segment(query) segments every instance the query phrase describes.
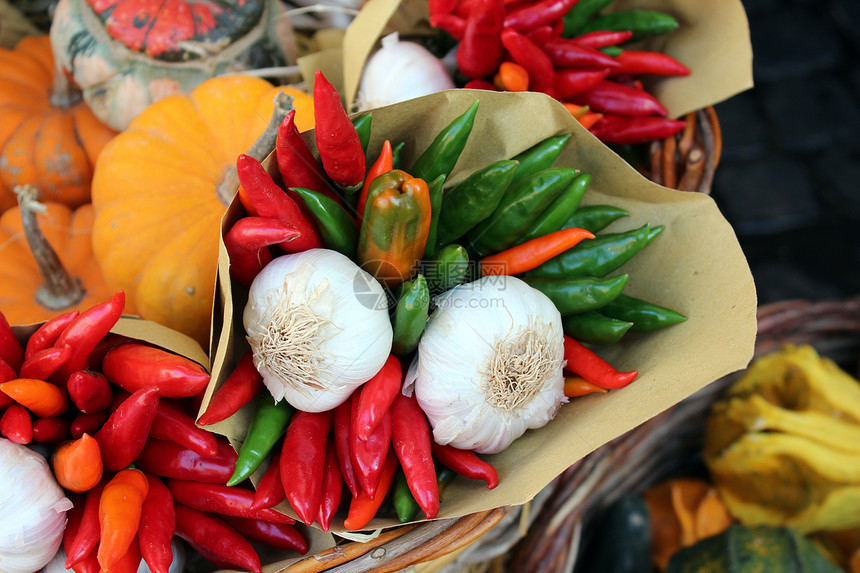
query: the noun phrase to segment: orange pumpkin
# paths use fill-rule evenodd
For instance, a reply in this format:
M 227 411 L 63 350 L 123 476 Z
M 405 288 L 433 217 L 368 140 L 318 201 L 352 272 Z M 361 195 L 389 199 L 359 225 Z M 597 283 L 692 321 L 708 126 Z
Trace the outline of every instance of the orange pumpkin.
M 0 217 L 0 309 L 11 324 L 20 325 L 41 322 L 72 310 L 83 310 L 110 298 L 116 292 L 107 286 L 92 251 L 92 225 L 95 215 L 91 204 L 86 204 L 74 210 L 59 203 L 43 203 L 45 210 L 41 213 L 34 213 L 30 207 L 34 203 L 25 201 L 21 206 L 6 210 Z M 39 246 L 31 251 L 30 241 Z M 49 282 L 42 277 L 52 277 Z M 126 305 L 126 312 L 132 312 Z
M 273 112 L 275 94 L 284 90 L 294 97 L 297 127 L 305 130 L 313 126 L 312 98 L 294 88 L 276 87 L 261 79 L 242 74 L 212 78 L 204 82 L 187 95 L 174 95 L 155 102 L 138 115 L 127 128 L 107 145 L 98 160 L 92 186 L 92 198 L 96 213 L 94 228 L 94 251 L 109 286 L 123 289 L 140 316 L 191 336 L 206 347 L 208 343 L 217 264 L 221 219 L 238 187 L 234 166 L 238 155 L 247 152 L 266 129 Z M 272 147 L 274 139 L 264 146 L 263 156 Z
M 39 187 L 41 201 L 57 202 L 76 207 L 89 202 L 91 182 L 95 161 L 104 144 L 114 136 L 115 132 L 103 124 L 93 115 L 78 93 L 70 88 L 64 74 L 56 74 L 49 36 L 33 36 L 22 39 L 13 50 L 0 48 L 0 212 L 16 205 L 14 186 L 29 184 Z

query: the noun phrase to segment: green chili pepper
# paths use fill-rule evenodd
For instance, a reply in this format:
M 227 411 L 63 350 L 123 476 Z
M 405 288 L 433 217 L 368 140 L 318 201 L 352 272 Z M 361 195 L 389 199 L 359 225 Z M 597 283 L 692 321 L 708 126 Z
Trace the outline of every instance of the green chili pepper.
M 366 113 L 352 120 L 353 124 L 361 142 L 361 146 L 366 154 L 371 133 L 372 113 Z
M 513 160 L 500 160 L 476 171 L 446 193 L 439 217 L 437 239 L 439 245 L 445 245 L 460 238 L 476 225 L 491 215 L 511 182 L 517 170 L 517 162 Z
M 581 342 L 595 344 L 609 344 L 617 342 L 632 327 L 633 323 L 612 318 L 602 314 L 603 308 L 597 311 L 589 311 L 569 315 L 562 318 L 563 333 Z
M 616 57 L 624 51 L 621 47 L 617 46 L 608 46 L 599 48 L 600 51 L 611 57 Z
M 628 275 L 624 274 L 602 279 L 590 277 L 557 279 L 535 278 L 524 278 L 529 285 L 545 294 L 555 305 L 562 316 L 597 309 L 609 303 L 621 293 L 628 280 Z
M 353 219 L 343 206 L 324 194 L 304 188 L 291 188 L 291 190 L 300 196 L 308 210 L 314 219 L 325 247 L 339 252 L 354 260 L 356 255 L 356 248 L 358 236 L 358 229 Z
M 580 0 L 563 16 L 564 26 L 562 36 L 568 38 L 579 34 L 579 30 L 587 21 L 609 5 L 613 0 Z
M 663 35 L 676 29 L 679 25 L 677 20 L 672 16 L 664 12 L 637 9 L 600 15 L 592 18 L 582 25 L 578 32 L 580 34 L 601 30 L 606 31 L 633 31 L 631 41 L 647 36 Z
M 630 214 L 627 211 L 621 208 L 610 205 L 592 205 L 578 208 L 568 219 L 561 228 L 582 228 L 590 231 L 595 234 L 609 226 L 613 222 Z
M 619 233 L 610 233 L 599 235 L 589 241 L 585 241 L 546 262 L 529 272 L 528 276 L 555 278 L 593 277 L 602 277 L 619 268 L 652 241 L 663 230 L 662 226 L 651 228 L 648 223 L 639 228 Z
M 430 225 L 424 252 L 424 258 L 431 257 L 435 254 L 437 247 L 438 225 L 443 202 L 443 186 L 447 176 L 441 175 L 428 184 L 431 208 L 430 221 Z
M 392 502 L 398 519 L 402 524 L 414 520 L 420 509 L 409 488 L 405 474 L 402 469 L 398 469 L 395 479 Z
M 568 187 L 579 174 L 577 169 L 562 167 L 552 167 L 541 171 L 508 187 L 496 208 L 490 216 L 472 229 L 469 234 L 470 244 L 478 256 L 484 256 L 501 251 L 513 246 L 539 215 L 558 195 Z
M 393 169 L 402 169 L 402 154 L 405 147 L 405 142 L 400 142 L 393 146 L 392 151 L 392 157 Z
M 284 400 L 276 403 L 269 392 L 261 392 L 257 401 L 256 409 L 248 428 L 248 431 L 238 453 L 236 465 L 233 474 L 225 485 L 232 486 L 242 482 L 255 471 L 270 452 L 279 438 L 284 434 L 295 409 Z
M 589 173 L 582 173 L 546 208 L 520 237 L 517 242 L 521 243 L 562 229 L 567 221 L 577 209 L 583 197 L 592 178 Z
M 652 332 L 685 321 L 687 317 L 672 309 L 664 307 L 626 294 L 622 294 L 600 310 L 605 315 L 620 320 L 632 322 L 631 332 Z
M 401 285 L 393 316 L 393 333 L 392 352 L 398 356 L 403 356 L 415 350 L 428 318 L 430 302 L 430 293 L 426 279 L 423 274 L 418 274 L 415 278 L 407 281 Z
M 451 288 L 463 282 L 469 274 L 469 256 L 467 251 L 463 246 L 451 243 L 442 248 L 437 255 L 434 262 L 435 274 L 430 279 L 429 284 L 432 292 L 442 292 Z
M 465 113 L 455 119 L 445 128 L 440 132 L 429 146 L 419 157 L 408 171 L 414 177 L 430 181 L 443 174 L 449 176 L 465 146 L 473 126 L 479 102 L 477 99 Z
M 458 474 L 453 470 L 441 464 L 437 463 L 436 466 L 437 481 L 440 499 L 440 503 L 442 499 L 442 494 L 447 485 L 451 483 Z
M 570 133 L 558 136 L 547 138 L 512 158 L 520 163 L 514 176 L 513 182 L 516 182 L 552 166 L 572 136 Z

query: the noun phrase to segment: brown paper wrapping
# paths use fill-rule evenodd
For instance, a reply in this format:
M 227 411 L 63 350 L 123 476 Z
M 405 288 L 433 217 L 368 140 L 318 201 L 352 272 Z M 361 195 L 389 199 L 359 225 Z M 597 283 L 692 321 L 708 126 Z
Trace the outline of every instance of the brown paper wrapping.
M 689 76 L 680 78 L 663 78 L 649 81 L 648 88 L 668 110 L 670 117 L 680 117 L 687 113 L 722 101 L 753 86 L 752 67 L 752 52 L 746 15 L 741 0 L 614 0 L 607 11 L 621 11 L 635 8 L 661 11 L 673 15 L 679 22 L 679 27 L 673 32 L 641 42 L 639 47 L 663 52 L 673 56 L 693 71 Z M 411 0 L 368 0 L 359 14 L 348 27 L 344 40 L 343 57 L 343 94 L 348 105 L 354 103 L 365 62 L 382 36 L 393 30 L 407 30 L 409 25 L 418 26 L 426 15 L 426 2 L 421 3 L 424 12 L 419 12 L 416 3 Z
M 621 370 L 639 370 L 639 378 L 628 388 L 572 401 L 544 428 L 528 432 L 505 451 L 487 458 L 499 471 L 500 483 L 493 491 L 466 479 L 457 479 L 446 490 L 439 518 L 450 518 L 502 506 L 524 504 L 566 468 L 600 446 L 630 430 L 722 376 L 745 367 L 752 356 L 756 327 L 756 294 L 751 274 L 733 231 L 708 195 L 670 190 L 647 180 L 580 126 L 559 102 L 541 94 L 489 92 L 457 89 L 374 110 L 368 157 L 375 157 L 385 139 L 406 142 L 404 165 L 409 165 L 444 126 L 467 109 L 476 98 L 480 100 L 472 135 L 450 179 L 452 184 L 494 160 L 511 157 L 547 137 L 571 132 L 573 136 L 556 164 L 578 168 L 594 176 L 582 204 L 613 204 L 629 210 L 630 216 L 615 223 L 607 231 L 629 230 L 645 223 L 666 226 L 661 235 L 620 270 L 630 276 L 625 292 L 677 310 L 689 317 L 686 322 L 658 332 L 627 338 L 599 352 Z M 247 290 L 230 285 L 229 264 L 222 243 L 217 286 L 224 321 L 212 360 L 212 382 L 205 395 L 204 406 L 247 348 L 241 320 Z M 243 438 L 251 412 L 243 411 L 213 428 L 238 442 Z M 243 212 L 235 201 L 224 218 L 222 229 L 227 229 Z M 376 519 L 369 527 L 380 528 L 398 524 L 393 520 Z M 279 179 L 272 154 L 265 162 L 271 174 Z M 303 136 L 313 148 L 313 131 Z

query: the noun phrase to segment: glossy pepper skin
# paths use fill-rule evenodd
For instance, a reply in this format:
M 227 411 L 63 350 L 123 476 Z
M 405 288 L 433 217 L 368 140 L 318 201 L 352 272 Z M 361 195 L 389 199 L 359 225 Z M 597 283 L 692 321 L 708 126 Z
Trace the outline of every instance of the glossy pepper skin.
M 19 378 L 33 378 L 42 380 L 46 380 L 64 364 L 71 358 L 72 352 L 71 347 L 67 346 L 48 348 L 35 353 L 25 359 L 20 369 L 19 374 Z
M 330 179 L 339 186 L 347 190 L 360 188 L 365 174 L 365 153 L 356 129 L 346 113 L 338 93 L 321 71 L 317 70 L 315 74 L 313 92 L 316 143 L 324 170 Z
M 355 257 L 358 234 L 358 229 L 353 218 L 339 202 L 313 190 L 294 186 L 291 191 L 298 196 L 307 210 L 314 219 L 325 247 L 343 254 L 352 259 Z
M 247 539 L 224 521 L 213 515 L 189 507 L 179 503 L 175 503 L 176 534 L 185 541 L 204 558 L 219 567 L 228 569 L 239 568 L 256 573 L 260 573 L 261 567 L 259 555 Z
M 404 356 L 414 351 L 423 332 L 429 315 L 430 295 L 428 284 L 423 274 L 418 274 L 412 279 L 405 282 L 401 285 L 392 321 L 393 331 L 392 352 L 397 356 Z
M 468 250 L 461 245 L 454 243 L 450 243 L 441 249 L 438 253 L 435 262 L 435 272 L 429 281 L 430 288 L 433 293 L 443 292 L 463 282 L 468 276 L 470 271 Z
M 352 400 L 351 426 L 350 433 L 350 453 L 357 481 L 361 485 L 361 490 L 372 497 L 376 495 L 381 475 L 390 447 L 392 427 L 390 412 L 386 411 L 379 423 L 367 440 L 360 440 L 355 431 L 355 423 L 358 411 L 358 397 Z
M 171 440 L 192 450 L 205 457 L 216 456 L 218 451 L 216 435 L 205 429 L 199 428 L 196 424 L 193 417 L 185 413 L 182 403 L 176 399 L 166 398 L 160 398 L 156 412 L 156 416 L 150 429 L 149 437 L 157 439 Z
M 638 375 L 638 371 L 621 372 L 604 359 L 582 344 L 569 336 L 565 335 L 563 356 L 566 361 L 565 370 L 573 373 L 601 388 L 609 390 L 622 388 L 630 384 Z
M 235 468 L 237 458 L 237 454 L 226 438 L 217 437 L 218 451 L 215 456 L 202 456 L 196 452 L 174 442 L 149 438 L 140 453 L 135 460 L 135 464 L 146 472 L 162 477 L 223 484 L 230 478 Z
M 505 8 L 503 0 L 475 0 L 467 17 L 457 52 L 457 68 L 466 76 L 472 79 L 478 79 L 488 77 L 495 72 L 502 60 L 504 53 L 500 38 L 500 34 L 504 28 Z
M 110 416 L 102 427 L 93 437 L 98 441 L 102 456 L 103 465 L 106 471 L 119 471 L 134 462 L 146 444 L 151 426 L 156 417 L 159 397 L 158 389 L 154 387 L 137 390 L 124 400 Z
M 149 488 L 141 509 L 141 520 L 138 535 L 141 556 L 153 573 L 167 573 L 173 558 L 171 542 L 175 529 L 175 517 L 173 497 L 165 484 L 159 477 L 149 474 L 147 478 Z
M 624 321 L 628 321 L 632 323 L 630 330 L 634 332 L 650 332 L 680 323 L 686 320 L 686 316 L 670 308 L 655 304 L 642 299 L 622 293 L 601 309 L 601 313 L 609 317 Z
M 400 392 L 402 385 L 402 367 L 400 361 L 395 355 L 391 354 L 377 374 L 363 384 L 357 398 L 358 402 L 355 417 L 353 421 L 353 430 L 359 440 L 365 441 L 369 439 Z
M 113 348 L 106 353 L 102 366 L 102 371 L 109 381 L 127 391 L 132 392 L 146 388 L 156 388 L 161 396 L 169 398 L 185 398 L 200 395 L 209 383 L 209 374 L 204 367 L 189 359 L 162 349 L 139 343 L 126 343 Z
M 332 435 L 335 445 L 341 474 L 349 490 L 353 497 L 358 496 L 361 491 L 361 486 L 358 482 L 350 450 L 352 431 L 352 403 L 355 398 L 355 392 L 348 399 L 334 409 L 333 418 L 333 431 Z
M 99 503 L 103 489 L 109 480 L 107 476 L 103 476 L 99 483 L 85 494 L 83 509 L 74 538 L 70 540 L 68 544 L 64 543 L 67 558 L 65 562 L 66 569 L 71 568 L 91 555 L 95 557 L 94 551 L 98 544 L 100 534 L 99 515 Z
M 480 479 L 486 481 L 488 489 L 494 489 L 498 484 L 499 478 L 495 468 L 472 451 L 455 448 L 451 446 L 438 444 L 434 441 L 431 445 L 433 456 L 440 462 L 460 475 L 472 479 Z
M 526 277 L 524 280 L 532 287 L 544 293 L 555 305 L 562 316 L 597 309 L 607 304 L 621 293 L 628 280 L 628 275 L 624 274 L 605 278 L 596 278 L 586 277 L 567 279 L 546 279 Z
M 260 465 L 286 430 L 294 413 L 295 409 L 285 401 L 275 402 L 270 393 L 262 391 L 257 402 L 257 407 L 249 425 L 247 433 L 239 451 L 235 471 L 227 482 L 227 486 L 233 486 L 247 479 Z
M 140 524 L 142 507 L 149 490 L 149 484 L 144 473 L 136 469 L 121 469 L 106 484 L 99 499 L 99 512 L 100 538 L 98 543 L 97 558 L 102 569 L 108 571 L 126 554 L 137 535 Z
M 282 447 L 280 464 L 282 482 L 288 502 L 302 521 L 309 525 L 316 520 L 322 497 L 323 477 L 326 453 L 326 444 L 332 424 L 333 412 L 329 411 L 316 413 L 297 411 L 287 430 Z
M 255 509 L 271 508 L 275 506 L 286 498 L 280 475 L 280 463 L 281 449 L 276 445 L 272 451 L 269 465 L 257 485 L 250 508 Z
M 271 251 L 268 247 L 279 244 L 284 244 L 299 237 L 300 233 L 295 227 L 270 217 L 245 216 L 236 221 L 223 237 L 224 244 L 230 263 L 229 273 L 232 280 L 244 286 L 249 286 L 256 276 L 273 258 Z
M 357 260 L 362 267 L 388 287 L 395 287 L 411 277 L 416 265 L 423 257 L 430 226 L 431 207 L 428 186 L 424 180 L 416 178 L 401 170 L 394 170 L 376 178 L 371 185 L 359 237 Z
M 580 207 L 571 215 L 563 225 L 562 228 L 570 228 L 574 227 L 586 229 L 596 234 L 604 229 L 614 222 L 624 217 L 629 216 L 629 212 L 621 208 L 610 205 L 590 205 Z
M 576 211 L 593 177 L 588 173 L 581 173 L 573 181 L 531 224 L 519 239 L 520 243 L 546 235 L 565 228 L 565 223 Z
M 41 325 L 28 339 L 24 351 L 24 358 L 27 358 L 39 351 L 53 346 L 57 339 L 63 331 L 80 313 L 77 309 L 64 314 L 59 315 L 48 320 Z
M 516 170 L 511 183 L 517 182 L 542 170 L 551 167 L 557 159 L 572 137 L 571 133 L 557 136 L 550 137 L 541 141 L 513 157 L 512 160 L 518 163 Z
M 614 114 L 604 114 L 603 118 L 590 128 L 590 132 L 603 141 L 622 145 L 643 143 L 657 139 L 664 139 L 672 136 L 684 129 L 686 122 L 669 118 L 654 116 L 629 116 Z
M 24 349 L 16 337 L 6 317 L 0 311 L 0 358 L 10 366 L 17 372 L 20 368 L 24 359 Z
M 277 164 L 285 188 L 298 187 L 310 189 L 323 194 L 333 200 L 339 200 L 337 193 L 326 179 L 324 172 L 308 147 L 295 124 L 295 110 L 291 110 L 280 125 L 276 137 L 275 152 Z
M 518 32 L 512 28 L 504 28 L 501 33 L 501 40 L 503 45 L 512 58 L 527 71 L 529 79 L 529 90 L 544 93 L 552 93 L 555 70 L 553 62 L 544 50 L 525 35 Z
M 71 374 L 67 382 L 67 392 L 72 401 L 80 412 L 87 413 L 99 412 L 107 408 L 110 404 L 112 397 L 112 391 L 109 383 L 102 373 L 88 370 L 80 370 Z
M 414 395 L 408 396 L 398 394 L 391 406 L 392 428 L 392 444 L 404 473 L 411 492 L 428 520 L 438 516 L 439 506 L 439 498 L 437 478 L 431 450 L 432 438 L 429 424 Z
M 457 117 L 447 126 L 440 131 L 434 139 L 407 171 L 414 177 L 430 182 L 442 175 L 449 177 L 467 143 L 473 127 L 479 104 L 479 100 L 475 100 L 464 113 Z
M 586 311 L 581 313 L 571 314 L 562 318 L 563 333 L 581 342 L 592 344 L 613 344 L 622 338 L 624 334 L 631 329 L 633 323 L 612 318 L 602 313 L 604 307 L 594 311 Z
M 251 401 L 263 387 L 262 377 L 256 369 L 253 363 L 253 353 L 248 349 L 229 376 L 215 391 L 206 409 L 196 422 L 203 426 L 214 424 L 230 417 Z
M 292 518 L 273 509 L 263 509 L 255 510 L 250 508 L 255 493 L 249 489 L 227 486 L 223 484 L 208 483 L 185 480 L 168 479 L 167 486 L 175 502 L 191 508 L 218 514 L 266 520 L 279 523 L 290 524 L 295 522 Z

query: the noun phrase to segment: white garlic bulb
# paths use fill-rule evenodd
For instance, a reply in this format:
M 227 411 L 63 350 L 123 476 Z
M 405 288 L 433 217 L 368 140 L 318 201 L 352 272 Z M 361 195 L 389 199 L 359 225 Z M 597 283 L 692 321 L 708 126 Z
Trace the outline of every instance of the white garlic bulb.
M 429 419 L 436 442 L 483 453 L 496 453 L 502 451 L 527 430 L 540 427 L 552 419 L 560 406 L 567 401 L 563 392 L 563 333 L 560 313 L 550 299 L 521 280 L 511 276 L 491 276 L 456 287 L 440 296 L 436 302 L 437 306 L 419 343 L 418 351 L 406 379 L 406 393 L 413 384 L 417 400 Z

